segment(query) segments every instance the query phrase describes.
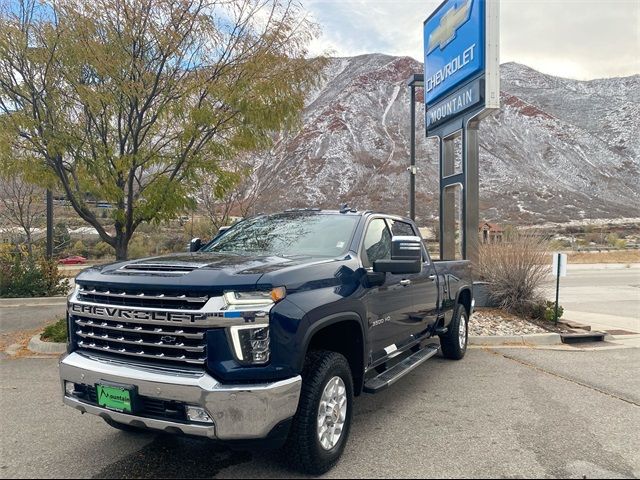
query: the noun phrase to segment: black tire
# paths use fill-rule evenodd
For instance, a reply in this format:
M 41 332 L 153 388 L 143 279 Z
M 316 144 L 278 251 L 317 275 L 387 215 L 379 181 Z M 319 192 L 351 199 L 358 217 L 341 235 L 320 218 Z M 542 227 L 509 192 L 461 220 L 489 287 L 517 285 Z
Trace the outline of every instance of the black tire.
M 326 351 L 312 351 L 307 356 L 302 375 L 303 380 L 301 394 L 297 412 L 294 418 L 285 449 L 285 453 L 293 464 L 297 468 L 308 474 L 319 475 L 328 471 L 337 463 L 343 452 L 348 439 L 351 424 L 353 408 L 353 382 L 352 375 L 348 362 L 345 357 L 338 353 Z M 318 412 L 321 398 L 326 386 L 335 377 L 339 377 L 344 384 L 346 392 L 347 408 L 342 434 L 334 447 L 328 450 L 322 446 L 318 437 Z
M 110 426 L 116 429 L 120 430 L 124 432 L 137 434 L 144 433 L 149 433 L 149 430 L 142 428 L 129 425 L 120 423 L 113 420 L 109 418 L 103 418 L 104 421 Z
M 469 317 L 466 309 L 463 305 L 458 304 L 455 309 L 451 323 L 446 334 L 440 335 L 440 340 L 443 356 L 448 359 L 459 360 L 463 358 L 466 352 L 468 343 L 468 323 Z M 459 334 L 460 330 L 460 325 L 463 320 L 465 325 L 464 346 L 460 345 L 460 338 Z

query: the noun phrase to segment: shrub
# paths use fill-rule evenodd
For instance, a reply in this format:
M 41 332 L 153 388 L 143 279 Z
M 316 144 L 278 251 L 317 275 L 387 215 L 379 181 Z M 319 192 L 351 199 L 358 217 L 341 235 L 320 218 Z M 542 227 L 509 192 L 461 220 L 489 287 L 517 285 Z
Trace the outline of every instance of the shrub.
M 73 254 L 82 256 L 87 257 L 89 253 L 89 251 L 87 247 L 82 240 L 77 240 L 74 244 L 71 250 Z
M 614 233 L 611 233 L 606 236 L 606 241 L 608 245 L 615 248 L 619 240 L 620 240 L 618 234 Z
M 543 320 L 550 322 L 553 322 L 555 318 L 555 302 L 551 301 L 547 301 L 538 304 L 532 309 L 531 316 L 536 319 Z M 564 312 L 563 308 L 560 304 L 558 307 L 558 319 L 560 319 Z
M 95 249 L 95 253 L 98 258 L 102 258 L 106 256 L 113 255 L 115 254 L 115 250 L 107 243 L 103 241 L 101 241 L 96 244 Z
M 503 243 L 483 245 L 480 251 L 480 257 L 478 271 L 480 278 L 488 283 L 487 287 L 491 300 L 507 311 L 519 315 L 532 316 L 537 305 L 545 303 L 540 288 L 550 271 L 551 258 L 548 240 L 530 233 L 514 233 L 510 241 Z
M 626 248 L 627 244 L 626 240 L 622 239 L 618 239 L 615 244 L 615 248 L 619 250 L 622 250 Z
M 33 255 L 26 255 L 22 252 L 0 256 L 0 297 L 33 297 L 63 295 L 67 293 L 69 289 L 68 279 L 63 279 L 59 271 L 57 263 L 43 258 L 37 258 Z
M 65 318 L 61 318 L 56 322 L 45 327 L 44 331 L 41 336 L 41 339 L 45 341 L 60 343 L 66 343 L 68 338 L 67 323 Z
M 135 259 L 147 257 L 151 256 L 153 254 L 152 250 L 152 246 L 147 242 L 146 238 L 141 235 L 138 235 L 133 238 L 129 244 L 128 253 L 128 257 L 131 259 Z

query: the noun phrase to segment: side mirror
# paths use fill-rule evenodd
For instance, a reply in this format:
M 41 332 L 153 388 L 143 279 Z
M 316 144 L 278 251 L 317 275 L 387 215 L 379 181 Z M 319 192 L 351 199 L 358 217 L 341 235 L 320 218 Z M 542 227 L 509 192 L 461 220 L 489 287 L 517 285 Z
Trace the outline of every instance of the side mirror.
M 391 260 L 378 260 L 374 262 L 373 272 L 385 272 L 395 274 L 407 274 L 420 273 L 422 269 L 422 242 L 419 236 L 393 236 L 391 244 Z
M 190 241 L 189 246 L 189 252 L 196 252 L 200 250 L 202 246 L 202 242 L 200 238 L 194 238 Z
M 370 272 L 370 271 L 365 274 L 363 282 L 364 287 L 367 288 L 380 287 L 384 285 L 386 280 L 386 273 L 382 272 L 375 272 L 377 271 Z
M 219 228 L 219 229 L 215 236 L 214 236 L 212 240 L 216 240 L 220 237 L 227 231 L 232 227 L 228 226 L 223 226 Z

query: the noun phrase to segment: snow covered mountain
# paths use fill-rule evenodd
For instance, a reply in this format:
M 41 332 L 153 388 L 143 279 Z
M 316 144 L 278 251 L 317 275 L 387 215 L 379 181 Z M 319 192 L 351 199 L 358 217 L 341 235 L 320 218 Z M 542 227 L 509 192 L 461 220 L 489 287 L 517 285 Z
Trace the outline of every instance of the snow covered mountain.
M 552 221 L 640 217 L 640 75 L 583 82 L 545 75 L 523 65 L 508 63 L 501 67 L 501 111 L 482 122 L 480 133 L 481 217 L 486 220 L 530 224 Z M 349 58 L 334 58 L 327 67 L 323 84 L 309 95 L 300 130 L 279 140 L 270 154 L 264 156 L 260 174 L 274 176 L 273 187 L 260 203 L 263 210 L 313 206 L 333 208 L 344 202 L 359 208 L 406 214 L 408 209 L 409 117 L 409 91 L 405 80 L 413 73 L 422 71 L 422 64 L 411 58 L 372 54 Z M 417 143 L 417 212 L 420 222 L 437 216 L 438 188 L 437 141 L 424 139 L 424 109 L 419 103 Z

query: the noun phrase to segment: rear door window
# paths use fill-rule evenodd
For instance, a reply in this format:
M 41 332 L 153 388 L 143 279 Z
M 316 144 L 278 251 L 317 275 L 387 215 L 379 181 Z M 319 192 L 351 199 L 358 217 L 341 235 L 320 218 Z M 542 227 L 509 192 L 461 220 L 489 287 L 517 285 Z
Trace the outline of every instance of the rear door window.
M 393 236 L 415 236 L 417 235 L 412 226 L 405 222 L 394 220 L 388 220 L 390 225 Z

